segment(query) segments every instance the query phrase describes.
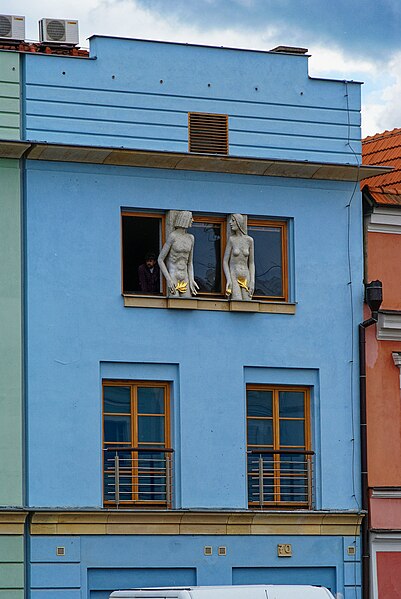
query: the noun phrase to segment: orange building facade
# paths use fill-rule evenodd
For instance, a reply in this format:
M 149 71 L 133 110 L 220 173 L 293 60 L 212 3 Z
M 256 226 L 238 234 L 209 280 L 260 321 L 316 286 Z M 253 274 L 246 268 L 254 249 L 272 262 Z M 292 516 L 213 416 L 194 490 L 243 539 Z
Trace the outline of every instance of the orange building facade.
M 365 258 L 365 281 L 381 280 L 383 285 L 383 299 L 376 327 L 370 327 L 366 332 L 366 365 L 367 447 L 371 573 L 371 599 L 401 599 L 401 129 L 395 129 L 365 139 L 363 143 L 363 163 L 368 164 L 379 164 L 393 167 L 392 171 L 366 180 L 363 189 L 364 206 Z

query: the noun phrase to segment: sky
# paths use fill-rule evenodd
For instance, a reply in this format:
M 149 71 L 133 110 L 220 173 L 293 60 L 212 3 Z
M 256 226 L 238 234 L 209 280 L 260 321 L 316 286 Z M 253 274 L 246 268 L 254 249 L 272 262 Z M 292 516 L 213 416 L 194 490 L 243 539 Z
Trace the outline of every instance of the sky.
M 366 136 L 401 126 L 401 0 L 55 0 L 0 0 L 0 13 L 26 16 L 26 36 L 33 41 L 38 40 L 38 20 L 42 18 L 79 19 L 81 47 L 88 47 L 87 37 L 96 34 L 268 50 L 280 45 L 307 47 L 311 56 L 309 60 L 309 76 L 362 81 L 362 135 Z

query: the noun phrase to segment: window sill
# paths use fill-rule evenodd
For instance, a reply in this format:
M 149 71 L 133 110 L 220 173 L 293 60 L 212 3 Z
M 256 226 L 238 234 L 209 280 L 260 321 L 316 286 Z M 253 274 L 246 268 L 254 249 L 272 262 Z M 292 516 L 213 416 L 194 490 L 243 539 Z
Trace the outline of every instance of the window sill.
M 182 299 L 153 296 L 127 295 L 123 295 L 125 307 L 156 308 L 168 308 L 173 309 L 196 310 L 223 311 L 262 313 L 295 314 L 296 307 L 295 303 L 267 301 L 230 301 L 226 299 L 194 298 L 188 298 Z

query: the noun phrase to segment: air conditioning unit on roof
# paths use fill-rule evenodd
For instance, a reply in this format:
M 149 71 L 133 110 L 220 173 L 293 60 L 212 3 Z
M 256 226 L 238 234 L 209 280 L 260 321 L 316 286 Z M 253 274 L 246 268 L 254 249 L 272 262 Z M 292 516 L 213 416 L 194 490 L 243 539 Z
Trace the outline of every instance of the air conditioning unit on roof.
M 9 15 L 0 15 L 0 40 L 23 41 L 25 38 L 25 17 L 21 16 Z
M 78 21 L 74 20 L 65 20 L 44 18 L 39 21 L 39 26 L 40 42 L 48 44 L 67 45 L 74 46 L 79 43 Z

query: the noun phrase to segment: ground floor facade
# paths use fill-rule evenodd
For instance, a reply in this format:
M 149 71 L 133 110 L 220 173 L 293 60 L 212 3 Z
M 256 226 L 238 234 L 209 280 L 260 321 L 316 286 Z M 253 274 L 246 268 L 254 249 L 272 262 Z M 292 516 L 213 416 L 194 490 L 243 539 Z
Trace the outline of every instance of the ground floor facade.
M 206 585 L 233 584 L 310 584 L 326 586 L 331 589 L 334 595 L 346 599 L 361 598 L 360 553 L 359 527 L 361 515 L 348 513 L 254 513 L 160 512 L 156 513 L 99 511 L 61 512 L 43 512 L 31 513 L 27 549 L 28 598 L 37 599 L 81 599 L 107 599 L 112 590 L 142 586 Z

